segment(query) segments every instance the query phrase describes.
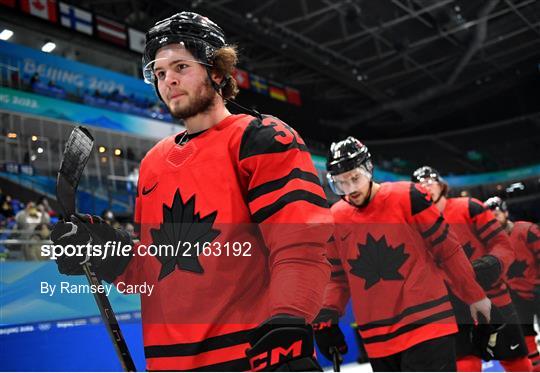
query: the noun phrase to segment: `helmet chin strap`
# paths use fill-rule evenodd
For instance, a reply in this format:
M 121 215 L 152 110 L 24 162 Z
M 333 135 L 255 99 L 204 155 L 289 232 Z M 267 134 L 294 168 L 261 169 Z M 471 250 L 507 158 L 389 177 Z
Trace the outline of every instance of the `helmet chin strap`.
M 222 96 L 221 91 L 226 85 L 230 79 L 232 79 L 230 75 L 225 76 L 219 84 L 215 82 L 212 78 L 210 68 L 208 67 L 206 68 L 208 77 L 212 86 L 217 93 L 225 102 L 230 103 L 234 106 L 241 110 L 250 114 L 261 120 L 263 119 L 262 115 L 257 111 L 252 109 L 247 108 L 239 104 L 232 100 L 227 99 Z
M 433 201 L 433 204 L 435 204 L 439 202 L 443 196 L 443 193 L 440 193 L 437 199 Z

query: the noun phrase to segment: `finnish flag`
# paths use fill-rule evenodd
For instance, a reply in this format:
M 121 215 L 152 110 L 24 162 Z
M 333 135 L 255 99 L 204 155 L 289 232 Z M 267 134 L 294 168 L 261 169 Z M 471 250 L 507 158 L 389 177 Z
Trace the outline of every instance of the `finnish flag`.
M 65 27 L 73 29 L 79 32 L 91 35 L 93 34 L 93 24 L 92 13 L 83 10 L 75 6 L 60 2 L 60 8 L 61 24 Z

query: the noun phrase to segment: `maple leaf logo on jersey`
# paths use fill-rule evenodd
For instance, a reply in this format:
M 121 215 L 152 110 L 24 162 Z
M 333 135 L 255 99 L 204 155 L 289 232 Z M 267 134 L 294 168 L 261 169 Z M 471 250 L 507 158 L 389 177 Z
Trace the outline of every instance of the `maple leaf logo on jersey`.
M 201 273 L 205 272 L 200 263 L 197 255 L 196 244 L 202 249 L 204 243 L 211 242 L 220 234 L 219 230 L 213 229 L 213 224 L 217 215 L 217 210 L 201 219 L 199 212 L 195 214 L 195 194 L 184 204 L 178 189 L 174 196 L 173 202 L 170 207 L 163 205 L 163 222 L 158 229 L 151 229 L 150 231 L 154 245 L 171 245 L 176 249 L 179 241 L 181 249 L 177 251 L 177 256 L 163 254 L 155 256 L 162 265 L 158 280 L 161 280 L 173 272 L 176 266 L 179 270 L 189 271 L 196 273 Z M 191 248 L 190 250 L 186 251 L 187 248 Z
M 525 260 L 515 260 L 509 268 L 507 273 L 508 279 L 510 279 L 518 277 L 525 277 L 524 273 L 528 266 Z
M 475 249 L 472 245 L 470 241 L 468 242 L 462 246 L 466 255 L 469 259 L 471 258 L 475 250 Z
M 535 242 L 539 240 L 540 240 L 540 237 L 534 233 L 532 229 L 528 231 L 527 236 L 527 243 L 530 244 Z
M 359 255 L 356 259 L 347 260 L 351 266 L 350 273 L 364 279 L 365 283 L 364 289 L 369 289 L 381 280 L 402 280 L 405 278 L 398 272 L 410 255 L 404 252 L 404 243 L 395 248 L 395 249 L 388 245 L 384 234 L 378 241 L 368 233 L 365 245 L 357 244 Z

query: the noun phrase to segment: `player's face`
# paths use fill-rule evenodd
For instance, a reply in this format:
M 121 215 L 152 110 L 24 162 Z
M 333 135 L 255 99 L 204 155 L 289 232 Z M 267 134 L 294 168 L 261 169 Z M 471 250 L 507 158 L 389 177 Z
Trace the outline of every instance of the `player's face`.
M 157 81 L 158 90 L 163 100 L 169 109 L 172 115 L 178 118 L 187 119 L 202 113 L 208 112 L 213 107 L 216 94 L 209 81 L 206 69 L 203 65 L 195 61 L 194 56 L 180 44 L 172 44 L 159 49 L 156 55 L 154 66 L 154 74 Z
M 497 220 L 502 226 L 506 226 L 508 218 L 508 213 L 506 212 L 504 212 L 498 209 L 494 209 L 496 210 L 493 210 L 494 215 Z
M 433 201 L 438 201 L 439 197 L 440 197 L 442 192 L 442 188 L 441 184 L 437 181 L 433 179 L 429 178 L 425 179 L 422 179 L 422 180 L 419 184 L 427 190 L 430 194 Z
M 367 171 L 363 172 L 359 167 L 355 169 L 338 175 L 333 176 L 334 182 L 339 189 L 346 195 L 351 203 L 358 206 L 363 204 L 368 196 L 371 177 L 367 173 Z

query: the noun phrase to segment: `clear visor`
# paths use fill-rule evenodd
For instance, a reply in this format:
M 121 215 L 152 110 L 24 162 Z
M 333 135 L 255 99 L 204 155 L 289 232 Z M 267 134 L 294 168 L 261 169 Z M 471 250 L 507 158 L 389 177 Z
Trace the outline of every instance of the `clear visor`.
M 150 61 L 143 66 L 143 74 L 144 82 L 148 84 L 154 85 L 157 80 L 162 80 L 166 75 L 166 69 L 173 69 L 181 73 L 182 65 L 184 63 L 197 63 L 208 67 L 212 67 L 212 65 L 199 60 L 179 58 L 172 56 L 168 57 L 158 58 Z M 185 49 L 184 43 L 180 41 L 177 45 L 182 48 Z M 159 63 L 156 65 L 157 61 Z M 156 66 L 158 67 L 156 70 Z
M 356 192 L 360 190 L 372 180 L 372 174 L 365 167 L 361 166 L 354 169 L 338 175 L 333 175 L 327 174 L 327 178 L 330 186 L 333 192 L 338 195 L 348 195 L 352 193 Z
M 418 183 L 423 187 L 428 187 L 438 183 L 439 181 L 436 179 L 429 177 L 422 177 L 418 179 Z

